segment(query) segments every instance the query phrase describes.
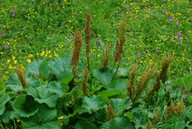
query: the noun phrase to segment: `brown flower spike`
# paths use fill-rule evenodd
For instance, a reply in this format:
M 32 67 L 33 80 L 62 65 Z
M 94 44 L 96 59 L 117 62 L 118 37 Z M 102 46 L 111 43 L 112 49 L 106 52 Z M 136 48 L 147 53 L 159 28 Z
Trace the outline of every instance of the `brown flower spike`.
M 27 88 L 26 79 L 25 75 L 24 75 L 23 71 L 20 67 L 16 66 L 16 72 L 19 79 L 21 83 L 23 88 Z
M 88 79 L 88 73 L 89 75 L 87 67 L 85 65 L 85 70 L 83 74 L 84 78 L 83 82 L 82 83 L 81 88 L 83 92 L 84 97 L 85 96 L 88 96 L 89 92 L 89 89 L 87 85 Z
M 71 64 L 73 67 L 72 72 L 74 75 L 74 77 L 77 81 L 78 77 L 77 79 L 78 75 L 78 66 L 80 55 L 81 48 L 82 46 L 82 42 L 81 33 L 78 29 L 75 35 L 75 40 L 73 44 L 74 44 L 74 46 L 72 58 Z M 74 83 L 75 85 L 76 87 L 76 83 Z
M 84 31 L 85 29 L 85 36 L 86 50 L 86 54 L 88 66 L 88 70 L 90 70 L 89 62 L 90 58 L 89 54 L 90 50 L 90 46 L 91 34 L 92 34 L 91 31 L 91 17 L 89 9 L 88 8 L 88 12 L 86 16 L 86 25 Z

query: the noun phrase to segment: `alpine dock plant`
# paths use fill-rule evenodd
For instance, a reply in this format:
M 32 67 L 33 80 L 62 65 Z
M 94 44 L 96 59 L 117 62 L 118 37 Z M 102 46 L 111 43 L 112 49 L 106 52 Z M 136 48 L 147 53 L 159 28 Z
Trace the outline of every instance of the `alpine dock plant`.
M 19 79 L 21 83 L 23 88 L 28 88 L 28 84 L 26 82 L 26 77 L 22 69 L 21 68 L 21 67 L 16 66 L 16 72 Z
M 89 88 L 87 84 L 88 84 L 88 73 L 89 75 L 87 67 L 85 65 L 85 71 L 84 69 L 83 75 L 84 79 L 81 85 L 81 90 L 82 88 L 83 94 L 84 96 L 88 96 L 89 92 Z
M 82 48 L 82 44 L 81 31 L 80 33 L 79 28 L 76 32 L 75 37 L 74 44 L 73 42 L 74 46 L 72 58 L 71 65 L 73 66 L 72 71 L 72 72 L 74 75 L 74 80 L 75 78 L 74 84 L 76 88 L 77 83 L 76 85 L 76 81 L 78 80 L 78 65 L 80 56 L 81 46 Z
M 114 58 L 115 63 L 118 62 L 118 64 L 115 74 L 116 74 L 120 66 L 122 59 L 122 55 L 124 51 L 123 48 L 123 46 L 126 41 L 125 35 L 126 27 L 126 23 L 127 25 L 126 21 L 126 17 L 124 17 L 124 18 L 121 22 L 119 28 L 118 32 L 119 30 L 119 39 L 120 37 L 119 41 L 117 38 L 116 43 L 116 54 Z
M 86 55 L 88 67 L 88 70 L 90 70 L 90 63 L 89 65 L 90 58 L 89 54 L 90 50 L 90 42 L 92 33 L 91 32 L 91 15 L 89 9 L 88 10 L 86 17 L 86 23 L 84 31 L 85 29 L 85 37 L 86 51 Z
M 101 68 L 102 66 L 101 71 L 104 72 L 104 69 L 108 67 L 107 66 L 109 62 L 110 54 L 111 44 L 110 42 L 107 46 L 105 55 L 103 55 L 103 62 Z

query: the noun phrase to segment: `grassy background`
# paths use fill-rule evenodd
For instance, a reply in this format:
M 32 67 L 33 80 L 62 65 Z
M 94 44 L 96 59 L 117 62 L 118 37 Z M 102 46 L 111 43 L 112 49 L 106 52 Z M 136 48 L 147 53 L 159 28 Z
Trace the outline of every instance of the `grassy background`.
M 74 35 L 78 27 L 82 32 L 82 37 L 84 42 L 84 33 L 85 19 L 88 8 L 90 9 L 92 22 L 91 56 L 91 67 L 96 68 L 102 62 L 101 58 L 108 43 L 112 43 L 111 56 L 111 66 L 114 66 L 113 56 L 114 57 L 116 39 L 118 39 L 118 26 L 125 14 L 127 18 L 127 30 L 126 34 L 127 40 L 124 46 L 124 53 L 122 66 L 127 66 L 133 63 L 140 63 L 142 70 L 147 66 L 156 64 L 159 67 L 161 59 L 164 55 L 174 54 L 174 60 L 171 69 L 171 77 L 173 78 L 183 76 L 190 73 L 192 69 L 192 9 L 191 11 L 192 3 L 190 0 L 165 0 L 165 2 L 154 0 L 94 0 L 13 0 L 3 0 L 0 4 L 0 27 L 1 31 L 0 36 L 0 77 L 1 81 L 6 79 L 10 73 L 14 72 L 15 66 L 18 65 L 25 69 L 25 66 L 29 63 L 43 58 L 52 59 L 55 57 L 63 57 L 72 53 Z M 179 43 L 178 32 L 180 30 L 182 43 Z M 80 55 L 86 55 L 85 54 L 85 44 Z M 104 49 L 100 49 L 100 45 L 104 45 Z M 173 15 L 173 20 L 170 20 L 170 15 Z M 164 9 L 166 9 L 166 13 L 162 13 Z M 174 42 L 170 41 L 173 36 Z M 12 9 L 14 12 L 14 17 L 11 11 Z M 179 23 L 178 27 L 176 24 L 177 20 Z M 100 43 L 95 43 L 97 39 Z M 138 58 L 137 54 L 140 54 L 140 58 Z M 158 52 L 155 52 L 157 48 Z M 84 60 L 83 56 L 81 60 Z

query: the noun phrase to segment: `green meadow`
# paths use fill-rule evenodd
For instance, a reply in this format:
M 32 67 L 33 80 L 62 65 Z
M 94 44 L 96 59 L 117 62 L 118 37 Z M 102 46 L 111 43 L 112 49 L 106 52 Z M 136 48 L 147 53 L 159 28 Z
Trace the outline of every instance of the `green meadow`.
M 132 129 L 136 128 L 140 129 L 144 128 L 149 129 L 156 128 L 169 129 L 179 129 L 192 128 L 192 59 L 192 0 L 18 0 L 1 0 L 0 6 L 0 102 L 0 128 L 5 129 L 54 129 L 60 128 L 75 129 L 114 129 L 119 128 Z

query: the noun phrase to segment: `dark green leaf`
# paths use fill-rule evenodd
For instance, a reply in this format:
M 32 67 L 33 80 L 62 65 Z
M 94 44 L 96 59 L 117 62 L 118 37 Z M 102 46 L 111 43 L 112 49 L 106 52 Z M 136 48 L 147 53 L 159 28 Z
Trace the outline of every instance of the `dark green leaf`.
M 18 114 L 23 117 L 29 117 L 33 115 L 38 112 L 39 108 L 39 104 L 36 102 L 34 100 L 32 96 L 25 95 L 21 95 L 17 97 L 16 98 L 13 104 L 13 107 L 17 114 Z
M 7 81 L 7 87 L 9 87 L 16 92 L 23 89 L 23 88 L 19 79 L 16 73 L 14 73 L 10 75 Z
M 88 121 L 78 121 L 75 126 L 75 129 L 97 129 L 97 127 L 92 123 Z
M 5 94 L 0 94 L 0 115 L 2 115 L 5 110 L 5 104 L 11 99 L 9 95 Z

